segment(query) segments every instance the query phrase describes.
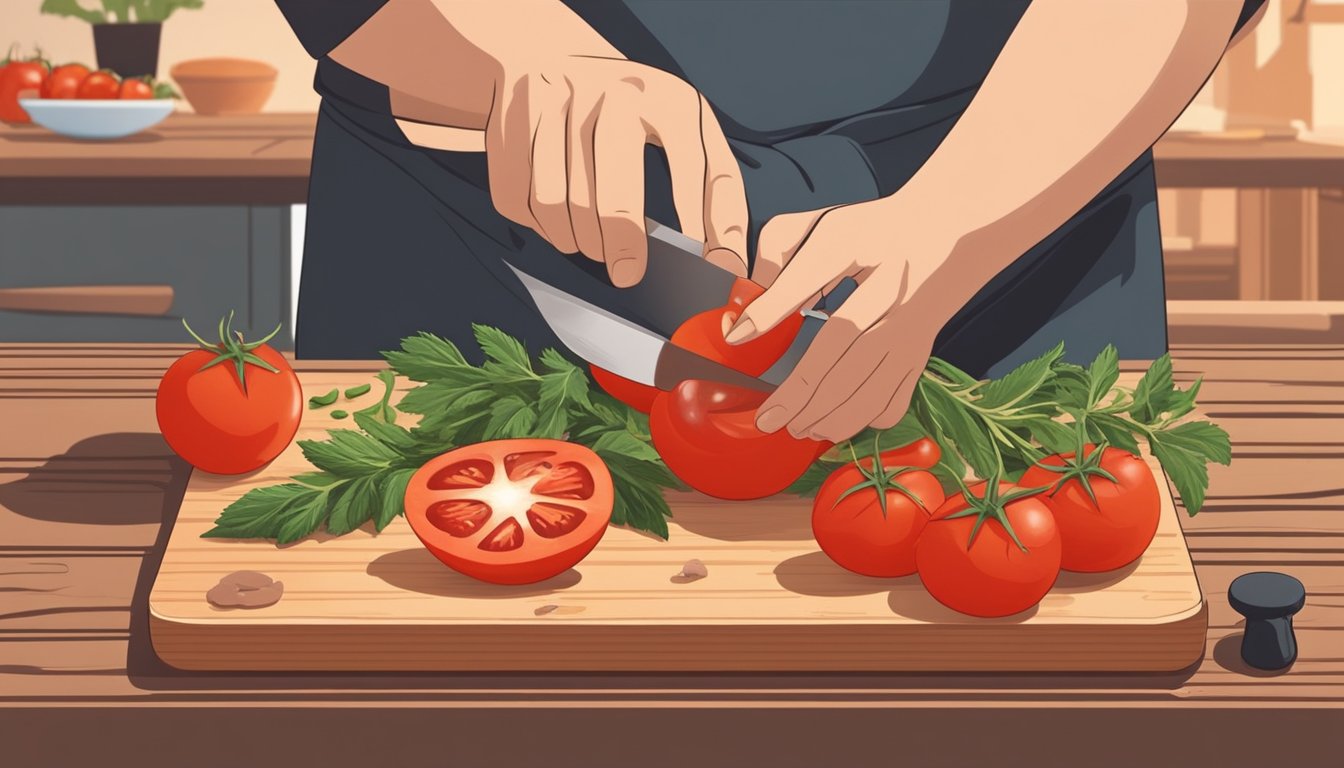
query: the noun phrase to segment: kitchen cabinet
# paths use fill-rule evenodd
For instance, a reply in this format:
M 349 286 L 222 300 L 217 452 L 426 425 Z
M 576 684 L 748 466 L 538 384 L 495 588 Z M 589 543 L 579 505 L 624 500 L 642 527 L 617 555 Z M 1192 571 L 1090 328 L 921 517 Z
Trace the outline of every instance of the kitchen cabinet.
M 183 317 L 204 334 L 229 310 L 237 311 L 235 325 L 259 336 L 282 323 L 276 345 L 291 347 L 291 205 L 305 201 L 314 119 L 313 115 L 276 115 L 228 118 L 175 115 L 149 132 L 111 142 L 75 142 L 33 127 L 0 127 L 0 342 L 181 342 Z

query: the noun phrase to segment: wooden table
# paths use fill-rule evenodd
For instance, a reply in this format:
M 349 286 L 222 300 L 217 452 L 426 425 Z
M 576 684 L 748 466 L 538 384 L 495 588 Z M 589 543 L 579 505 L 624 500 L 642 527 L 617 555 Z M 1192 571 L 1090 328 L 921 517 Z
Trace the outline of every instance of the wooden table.
M 1210 604 L 1210 628 L 1203 661 L 1179 673 L 1158 675 L 678 674 L 205 674 L 174 671 L 157 660 L 148 644 L 146 598 L 189 474 L 156 434 L 152 400 L 157 376 L 182 348 L 162 346 L 5 346 L 0 346 L 0 702 L 0 746 L 7 765 L 67 765 L 134 753 L 138 765 L 260 765 L 267 762 L 410 765 L 427 755 L 459 764 L 687 765 L 698 759 L 740 765 L 962 765 L 994 760 L 1004 765 L 1176 765 L 1338 765 L 1344 682 L 1344 453 L 1338 425 L 1344 417 L 1344 345 L 1177 347 L 1177 378 L 1208 377 L 1200 399 L 1206 414 L 1230 430 L 1235 448 L 1232 468 L 1215 467 L 1206 511 L 1184 523 L 1201 584 Z M 1287 571 L 1304 581 L 1310 598 L 1297 620 L 1300 660 L 1284 674 L 1254 672 L 1239 661 L 1239 618 L 1225 602 L 1226 588 L 1235 575 L 1260 569 Z M 309 370 L 361 369 L 369 363 L 303 364 Z
M 1237 195 L 1237 294 L 1240 299 L 1311 300 L 1344 298 L 1344 269 L 1332 258 L 1321 258 L 1341 245 L 1337 219 L 1344 206 L 1344 145 L 1315 143 L 1289 138 L 1260 138 L 1213 134 L 1175 134 L 1164 137 L 1154 148 L 1157 181 L 1160 187 L 1189 188 L 1235 188 Z

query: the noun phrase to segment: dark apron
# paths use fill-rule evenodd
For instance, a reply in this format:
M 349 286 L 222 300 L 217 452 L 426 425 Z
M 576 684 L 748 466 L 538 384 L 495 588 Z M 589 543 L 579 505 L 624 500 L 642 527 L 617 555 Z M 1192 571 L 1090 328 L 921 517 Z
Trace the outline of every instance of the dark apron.
M 671 3 L 570 0 L 570 5 L 628 57 L 677 74 L 700 89 L 714 107 L 742 169 L 750 211 L 750 250 L 762 225 L 776 214 L 877 198 L 899 190 L 937 147 L 971 99 L 1024 9 L 1026 1 L 820 2 Z M 319 66 L 317 86 L 324 95 L 315 142 L 297 330 L 297 353 L 301 358 L 368 359 L 420 330 L 440 334 L 458 343 L 470 358 L 479 359 L 470 324 L 488 323 L 522 339 L 531 351 L 560 345 L 502 262 L 505 257 L 578 294 L 620 303 L 619 291 L 601 281 L 601 265 L 558 253 L 531 231 L 506 221 L 491 207 L 484 155 L 435 151 L 409 145 L 389 115 L 386 90 L 325 59 Z M 933 351 L 976 376 L 998 375 L 1064 340 L 1069 359 L 1084 363 L 1110 342 L 1124 358 L 1154 358 L 1166 350 L 1162 263 L 1151 153 L 1145 152 L 1076 215 L 994 278 L 944 328 Z M 665 160 L 652 147 L 646 152 L 647 215 L 676 226 Z

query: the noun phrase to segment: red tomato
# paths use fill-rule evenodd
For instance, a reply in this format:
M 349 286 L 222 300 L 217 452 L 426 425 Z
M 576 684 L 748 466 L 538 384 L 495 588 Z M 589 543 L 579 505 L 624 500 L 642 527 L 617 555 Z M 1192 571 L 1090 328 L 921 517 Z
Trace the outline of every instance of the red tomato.
M 67 64 L 54 68 L 43 84 L 40 95 L 44 98 L 61 99 L 71 99 L 76 98 L 79 86 L 84 79 L 90 74 L 90 70 L 82 64 Z
M 155 96 L 152 88 L 145 80 L 137 78 L 131 78 L 122 81 L 119 91 L 119 98 L 125 100 L 151 99 Z
M 0 72 L 0 121 L 15 124 L 31 124 L 31 117 L 17 104 L 21 92 L 31 90 L 40 92 L 47 74 L 47 64 L 39 58 L 25 61 L 10 61 Z
M 241 474 L 260 468 L 278 456 L 292 440 L 299 425 L 303 396 L 296 375 L 283 356 L 262 341 L 245 343 L 225 330 L 220 345 L 208 345 L 202 341 L 203 348 L 187 353 L 171 365 L 160 382 L 156 397 L 156 416 L 161 433 L 174 452 L 200 470 L 218 474 Z
M 939 481 L 928 471 L 913 467 L 932 456 L 926 467 L 936 464 L 938 448 L 931 440 L 924 439 L 905 447 L 883 452 L 876 470 L 872 455 L 838 468 L 826 479 L 814 500 L 812 522 L 813 532 L 819 546 L 838 565 L 861 575 L 880 577 L 905 576 L 916 572 L 915 548 L 932 512 L 945 502 Z
M 971 486 L 968 493 L 949 497 L 926 525 L 916 548 L 917 571 L 926 589 L 937 601 L 956 611 L 978 617 L 1010 616 L 1035 606 L 1052 587 L 1060 572 L 1061 538 L 1050 510 L 1038 495 L 1027 495 L 1024 489 L 1001 482 L 995 492 L 987 493 L 986 482 Z
M 1019 484 L 1028 487 L 1050 486 L 1054 489 L 1043 496 L 1053 512 L 1063 545 L 1061 564 L 1066 571 L 1101 572 L 1124 567 L 1141 556 L 1153 539 L 1159 522 L 1161 506 L 1159 489 L 1152 472 L 1142 459 L 1123 450 L 1107 447 L 1098 455 L 1093 444 L 1084 448 L 1084 460 L 1079 462 L 1074 453 L 1049 456 L 1040 463 L 1056 470 L 1035 465 L 1024 474 Z M 1108 473 L 1115 481 L 1108 479 L 1097 471 Z
M 100 70 L 91 73 L 82 81 L 77 89 L 77 98 L 94 100 L 109 99 L 118 99 L 120 87 L 116 74 L 104 70 Z
M 786 351 L 801 327 L 803 318 L 797 314 L 762 336 L 742 345 L 730 345 L 724 338 L 727 331 L 737 320 L 744 308 L 765 291 L 759 284 L 739 277 L 734 283 L 728 301 L 724 306 L 696 314 L 684 322 L 671 336 L 672 343 L 712 360 L 753 376 L 762 374 Z M 643 413 L 649 413 L 653 400 L 659 391 L 654 387 L 637 383 L 596 367 L 591 367 L 594 380 L 609 394 Z
M 458 448 L 432 459 L 412 476 L 404 498 L 405 514 L 415 534 L 437 559 L 464 575 L 495 584 L 528 584 L 554 577 L 579 563 L 600 541 L 610 522 L 614 499 L 612 480 L 606 466 L 592 450 L 578 444 L 546 439 L 513 439 L 492 441 Z
M 680 383 L 673 392 L 659 392 L 650 414 L 650 432 L 654 446 L 670 470 L 695 490 L 723 499 L 740 500 L 761 498 L 782 491 L 800 477 L 814 461 L 833 445 L 828 442 L 793 438 L 785 429 L 769 434 L 760 432 L 755 425 L 756 412 L 767 394 L 709 381 L 689 380 Z
M 657 388 L 639 383 L 610 372 L 596 366 L 589 366 L 595 382 L 608 394 L 641 413 L 649 414 L 655 396 L 660 392 Z

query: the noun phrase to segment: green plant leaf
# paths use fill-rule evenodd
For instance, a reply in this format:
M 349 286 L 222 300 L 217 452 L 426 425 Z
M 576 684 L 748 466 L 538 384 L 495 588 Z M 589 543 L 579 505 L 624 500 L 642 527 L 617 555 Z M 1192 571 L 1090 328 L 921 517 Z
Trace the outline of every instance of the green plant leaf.
M 528 437 L 536 423 L 536 414 L 532 407 L 521 398 L 514 396 L 507 396 L 494 401 L 490 408 L 490 417 L 483 434 L 484 439 L 498 439 Z
M 1086 407 L 1095 408 L 1114 387 L 1119 377 L 1119 364 L 1118 353 L 1114 345 L 1108 344 L 1097 356 L 1091 364 L 1087 371 L 1088 393 Z
M 1171 358 L 1169 354 L 1165 354 L 1154 362 L 1141 378 L 1134 392 L 1134 401 L 1129 410 L 1131 417 L 1143 424 L 1153 424 L 1163 412 L 1167 410 L 1171 401 L 1173 386 Z
M 103 23 L 107 21 L 107 16 L 101 12 L 83 7 L 77 0 L 43 0 L 40 9 L 40 13 L 53 15 L 78 18 L 86 22 L 93 24 Z
M 331 503 L 339 499 L 345 489 L 343 484 L 323 488 L 311 497 L 296 503 L 287 509 L 274 536 L 277 544 L 285 544 L 298 541 L 312 534 L 325 522 L 330 511 Z
M 915 391 L 927 405 L 927 411 L 932 422 L 924 427 L 939 436 L 940 447 L 947 453 L 949 448 L 962 456 L 979 477 L 986 477 L 1003 473 L 999 455 L 990 437 L 982 426 L 971 418 L 964 403 L 954 398 L 938 385 L 921 380 Z
M 404 495 L 410 479 L 416 471 L 415 467 L 390 471 L 382 479 L 379 490 L 379 504 L 374 518 L 376 530 L 380 532 L 395 518 L 404 513 Z
M 1043 355 L 1022 364 L 999 379 L 987 383 L 981 387 L 976 405 L 985 409 L 996 409 L 1017 404 L 1041 388 L 1054 375 L 1053 364 L 1063 355 L 1064 347 L 1061 343 Z
M 203 538 L 276 538 L 290 508 L 305 505 L 323 493 L 322 490 L 297 483 L 287 483 L 253 489 L 226 507 L 216 520 L 214 528 L 204 534 Z
M 373 414 L 361 411 L 354 413 L 354 420 L 357 426 L 395 453 L 402 454 L 414 446 L 415 440 L 408 429 L 376 419 Z
M 327 530 L 332 534 L 338 536 L 351 532 L 373 517 L 378 501 L 376 476 L 365 476 L 348 481 L 342 491 L 330 505 L 330 510 L 327 522 Z
M 1116 416 L 1103 413 L 1095 413 L 1087 417 L 1086 423 L 1091 441 L 1095 443 L 1105 441 L 1115 447 L 1135 455 L 1140 455 L 1139 446 L 1135 438 L 1132 426 Z
M 622 454 L 609 451 L 597 451 L 612 474 L 615 490 L 612 523 L 619 525 L 625 525 L 637 530 L 645 531 L 666 539 L 669 533 L 666 520 L 672 516 L 660 489 L 677 487 L 676 480 L 666 468 L 659 464 L 633 459 Z
M 355 478 L 389 466 L 398 458 L 397 452 L 375 439 L 357 431 L 345 429 L 329 430 L 329 439 L 325 441 L 305 440 L 297 441 L 306 459 L 317 468 L 342 478 Z
M 618 429 L 602 432 L 590 446 L 596 452 L 600 454 L 608 452 L 620 454 L 636 460 L 648 462 L 659 462 L 660 458 L 655 449 L 648 443 L 641 440 L 626 430 Z
M 1189 515 L 1194 516 L 1202 507 L 1208 485 L 1207 463 L 1212 460 L 1225 465 L 1231 462 L 1230 442 L 1225 431 L 1209 422 L 1190 422 L 1150 434 L 1149 443 L 1153 453 L 1168 475 Z
M 423 333 L 402 340 L 400 350 L 383 352 L 383 356 L 396 373 L 414 381 L 427 383 L 431 382 L 447 387 L 457 387 L 490 384 L 489 376 L 481 369 L 471 365 L 452 342 L 430 333 Z
M 527 352 L 521 342 L 495 328 L 479 324 L 472 324 L 477 342 L 486 358 L 484 370 L 507 373 L 523 378 L 536 378 Z

